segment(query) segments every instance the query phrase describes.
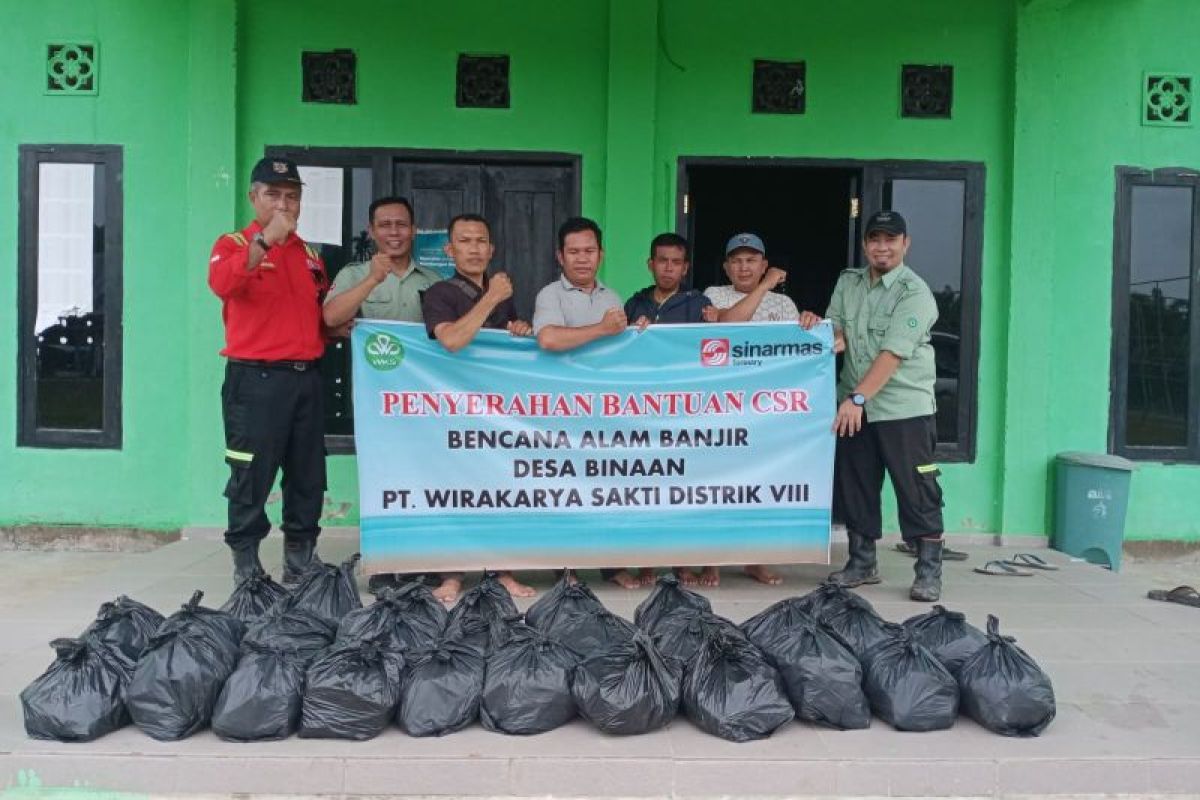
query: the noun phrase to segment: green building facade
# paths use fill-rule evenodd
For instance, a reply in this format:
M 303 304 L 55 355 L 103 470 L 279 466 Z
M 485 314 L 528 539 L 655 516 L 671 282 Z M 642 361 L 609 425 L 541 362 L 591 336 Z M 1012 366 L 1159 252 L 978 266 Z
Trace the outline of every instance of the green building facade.
M 207 258 L 215 236 L 246 225 L 248 169 L 266 152 L 293 152 L 302 165 L 344 167 L 347 215 L 354 198 L 417 185 L 421 169 L 443 167 L 500 186 L 514 164 L 568 170 L 560 207 L 596 218 L 605 229 L 604 280 L 625 296 L 647 283 L 645 246 L 656 232 L 679 229 L 693 240 L 696 281 L 712 280 L 739 207 L 758 209 L 782 250 L 792 295 L 818 304 L 824 284 L 853 257 L 858 221 L 882 205 L 914 210 L 913 268 L 958 271 L 945 285 L 939 366 L 950 433 L 943 464 L 947 529 L 962 533 L 1047 534 L 1053 525 L 1053 456 L 1064 450 L 1120 453 L 1137 459 L 1126 538 L 1197 540 L 1200 520 L 1186 499 L 1200 494 L 1200 318 L 1188 312 L 1200 267 L 1200 140 L 1190 97 L 1200 66 L 1200 6 L 1191 0 L 869 0 L 848 4 L 801 0 L 524 0 L 508 3 L 462 0 L 440 6 L 408 0 L 50 0 L 37 4 L 0 0 L 6 22 L 0 54 L 0 237 L 8 266 L 0 276 L 0 299 L 13 335 L 0 340 L 0 526 L 75 525 L 163 530 L 223 524 L 224 443 L 219 413 L 221 308 L 206 286 Z M 103 206 L 103 287 L 97 270 L 91 303 L 55 322 L 38 305 L 37 241 L 47 253 L 53 204 L 46 164 L 95 162 L 94 209 Z M 306 101 L 304 54 L 352 53 L 353 103 Z M 102 372 L 102 381 L 57 383 L 38 372 L 58 332 L 65 336 L 104 307 L 104 349 L 60 351 L 60 376 Z M 354 459 L 333 440 L 326 524 L 356 524 L 357 494 Z M 44 405 L 53 394 L 95 397 L 92 423 Z M 547 213 L 533 190 L 508 196 L 513 219 Z

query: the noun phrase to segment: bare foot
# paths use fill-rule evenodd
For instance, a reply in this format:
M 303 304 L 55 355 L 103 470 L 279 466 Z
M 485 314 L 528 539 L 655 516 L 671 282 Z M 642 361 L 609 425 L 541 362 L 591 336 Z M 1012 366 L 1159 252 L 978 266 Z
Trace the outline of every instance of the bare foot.
M 654 584 L 656 580 L 656 574 L 654 569 L 650 568 L 641 568 L 638 575 L 639 581 L 641 586 L 649 586 Z
M 719 567 L 711 566 L 704 567 L 699 578 L 699 582 L 701 586 L 710 587 L 718 587 L 720 583 L 720 578 Z
M 640 588 L 641 584 L 640 580 L 632 575 L 626 569 L 622 569 L 609 577 L 607 580 L 625 589 L 631 589 Z
M 538 593 L 534 588 L 519 582 L 510 571 L 500 572 L 497 576 L 497 581 L 507 589 L 512 596 L 525 598 L 534 596 Z
M 773 586 L 780 585 L 783 581 L 782 576 L 770 571 L 765 565 L 748 565 L 743 568 L 746 574 L 762 584 Z
M 453 604 L 457 599 L 462 588 L 463 581 L 463 577 L 461 573 L 448 573 L 442 575 L 442 581 L 439 587 L 432 591 L 433 596 L 444 604 L 449 605 Z
M 696 586 L 699 582 L 699 576 L 691 570 L 687 568 L 677 568 L 674 568 L 675 575 L 683 586 L 688 587 Z

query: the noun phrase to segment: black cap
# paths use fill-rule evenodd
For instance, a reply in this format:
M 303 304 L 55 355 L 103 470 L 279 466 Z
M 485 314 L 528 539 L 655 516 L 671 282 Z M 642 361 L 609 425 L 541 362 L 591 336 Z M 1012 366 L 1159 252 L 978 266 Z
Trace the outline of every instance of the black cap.
M 907 227 L 905 219 L 896 211 L 880 211 L 871 216 L 866 223 L 864 236 L 868 236 L 875 231 L 881 231 L 894 235 L 907 235 Z
M 251 183 L 262 183 L 266 184 L 281 183 L 290 183 L 298 185 L 303 184 L 296 165 L 292 160 L 275 157 L 267 157 L 260 160 L 254 167 L 251 174 Z

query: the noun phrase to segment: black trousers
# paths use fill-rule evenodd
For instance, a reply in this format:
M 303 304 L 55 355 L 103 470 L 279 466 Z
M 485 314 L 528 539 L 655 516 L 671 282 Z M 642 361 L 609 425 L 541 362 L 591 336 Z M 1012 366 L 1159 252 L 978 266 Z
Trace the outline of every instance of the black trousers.
M 938 480 L 940 474 L 933 457 L 936 435 L 934 416 L 924 416 L 906 419 L 871 422 L 864 420 L 863 428 L 852 437 L 839 437 L 837 444 L 835 462 L 835 502 L 849 532 L 874 541 L 882 537 L 881 495 L 885 470 L 890 477 L 896 494 L 902 538 L 907 541 L 943 533 L 942 492 Z
M 228 525 L 224 539 L 234 549 L 253 546 L 271 530 L 264 508 L 278 471 L 282 468 L 282 529 L 287 539 L 315 540 L 321 531 L 318 523 L 327 486 L 323 432 L 323 390 L 319 372 L 313 365 L 303 371 L 278 366 L 265 367 L 228 362 L 221 396 L 226 442 L 226 460 L 232 470 L 224 493 L 228 500 Z

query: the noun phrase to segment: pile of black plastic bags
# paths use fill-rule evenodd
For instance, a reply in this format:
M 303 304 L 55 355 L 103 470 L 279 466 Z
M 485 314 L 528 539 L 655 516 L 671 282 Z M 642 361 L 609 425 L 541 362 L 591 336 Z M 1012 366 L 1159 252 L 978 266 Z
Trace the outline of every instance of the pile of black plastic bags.
M 835 729 L 866 729 L 874 715 L 901 731 L 949 729 L 962 711 L 988 730 L 1008 736 L 1036 736 L 1056 715 L 1050 678 L 989 616 L 985 632 L 940 605 L 899 625 L 883 620 L 865 598 L 829 581 L 805 596 L 783 599 L 740 625 L 713 613 L 708 599 L 665 575 L 629 621 L 611 613 L 585 584 L 562 579 L 521 615 L 505 588 L 490 575 L 466 593 L 449 613 L 421 582 L 383 589 L 363 608 L 353 580 L 357 554 L 340 565 L 316 564 L 290 592 L 260 572 L 240 583 L 219 611 L 202 606 L 199 591 L 170 618 L 123 596 L 102 605 L 96 618 L 77 639 L 56 639 L 54 663 L 21 693 L 27 733 L 34 738 L 89 741 L 131 722 L 156 740 L 179 740 L 207 727 L 228 741 L 278 740 L 296 734 L 304 738 L 372 739 L 393 724 L 412 736 L 443 736 L 480 722 L 487 730 L 522 736 L 550 731 L 579 716 L 609 735 L 643 734 L 666 726 L 681 712 L 701 730 L 738 743 L 763 738 L 796 719 Z

